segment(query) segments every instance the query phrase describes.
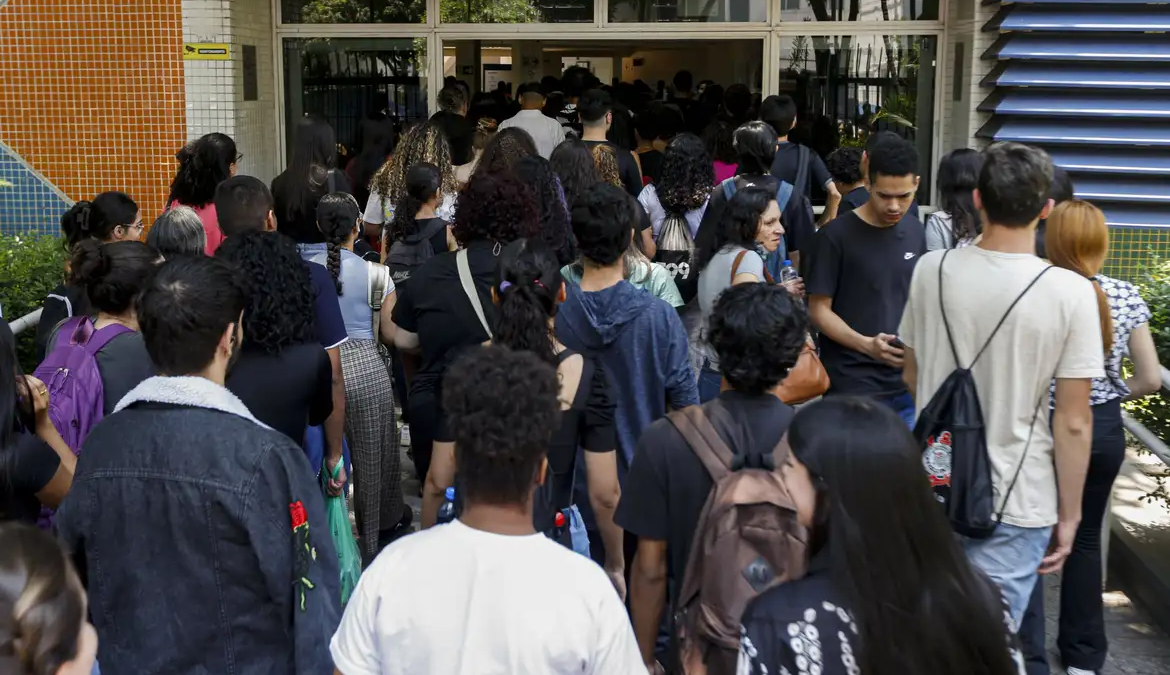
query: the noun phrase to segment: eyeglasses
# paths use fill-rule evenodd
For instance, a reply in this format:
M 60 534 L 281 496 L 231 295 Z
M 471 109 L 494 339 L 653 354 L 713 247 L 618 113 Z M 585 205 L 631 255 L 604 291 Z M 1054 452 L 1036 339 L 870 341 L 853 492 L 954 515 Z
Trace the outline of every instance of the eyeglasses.
M 244 155 L 241 153 L 236 155 L 236 157 L 233 163 L 238 164 L 243 161 Z

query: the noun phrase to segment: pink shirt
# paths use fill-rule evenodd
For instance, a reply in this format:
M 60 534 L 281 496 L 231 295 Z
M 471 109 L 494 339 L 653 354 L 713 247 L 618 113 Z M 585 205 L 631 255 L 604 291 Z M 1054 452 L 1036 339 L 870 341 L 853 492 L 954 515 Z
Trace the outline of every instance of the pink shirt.
M 713 162 L 716 185 L 721 184 L 723 181 L 736 175 L 738 164 L 727 164 L 717 160 Z
M 218 224 L 218 220 L 214 202 L 201 207 L 191 207 L 199 217 L 203 224 L 206 236 L 206 244 L 205 251 L 206 255 L 210 256 L 214 255 L 215 251 L 225 238 Z M 172 208 L 179 202 L 172 202 L 168 207 L 168 209 Z

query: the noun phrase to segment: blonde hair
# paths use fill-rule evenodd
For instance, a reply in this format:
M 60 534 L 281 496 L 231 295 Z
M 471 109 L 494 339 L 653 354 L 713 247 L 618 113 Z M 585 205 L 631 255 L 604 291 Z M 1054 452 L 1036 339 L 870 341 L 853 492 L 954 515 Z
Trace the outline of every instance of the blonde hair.
M 605 144 L 597 144 L 592 149 L 593 158 L 599 174 L 602 181 L 618 187 L 623 187 L 617 157 L 613 148 Z
M 1045 246 L 1048 258 L 1053 264 L 1077 273 L 1091 280 L 1097 295 L 1100 318 L 1100 326 L 1106 354 L 1111 353 L 1113 345 L 1113 329 L 1110 305 L 1107 297 L 1099 284 L 1094 278 L 1100 271 L 1108 254 L 1109 236 L 1105 217 L 1102 211 L 1087 201 L 1074 199 L 1057 205 L 1047 219 L 1045 234 Z

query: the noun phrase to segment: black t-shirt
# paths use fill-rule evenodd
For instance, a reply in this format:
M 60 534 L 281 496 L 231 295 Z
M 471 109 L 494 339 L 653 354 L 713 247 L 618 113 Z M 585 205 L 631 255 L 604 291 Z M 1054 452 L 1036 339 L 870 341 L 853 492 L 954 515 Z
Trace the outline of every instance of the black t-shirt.
M 320 345 L 326 349 L 337 347 L 349 338 L 341 311 L 335 283 L 326 268 L 322 265 L 305 261 L 304 263 L 308 268 L 314 293 L 314 303 L 316 331 Z
M 457 166 L 469 163 L 472 157 L 472 147 L 475 130 L 475 126 L 463 116 L 453 113 L 441 111 L 434 114 L 430 120 L 439 126 L 449 144 L 452 165 Z
M 649 178 L 651 183 L 656 183 L 660 178 L 660 174 L 665 153 L 655 150 L 650 151 L 639 153 L 638 158 L 640 162 L 643 176 Z
M 613 151 L 617 160 L 620 178 L 624 187 L 632 196 L 637 197 L 643 188 L 641 172 L 631 152 L 620 148 L 608 141 L 583 141 L 591 150 L 595 146 L 603 144 L 609 146 Z
M 41 504 L 36 495 L 50 483 L 60 465 L 60 459 L 54 450 L 36 435 L 29 433 L 18 433 L 10 450 L 5 450 L 4 454 L 11 452 L 6 468 L 10 469 L 10 473 L 0 474 L 0 521 L 18 521 L 35 525 L 40 513 Z
M 480 345 L 489 339 L 464 291 L 458 275 L 455 252 L 446 252 L 431 258 L 412 274 L 409 285 L 400 290 L 392 315 L 394 323 L 401 329 L 418 335 L 421 352 L 421 364 L 411 385 L 411 392 L 439 391 L 441 379 L 447 368 L 459 355 L 468 349 Z M 493 326 L 497 309 L 491 299 L 491 289 L 494 284 L 498 258 L 493 254 L 494 242 L 478 241 L 468 245 L 468 264 L 487 322 Z
M 799 185 L 798 176 L 800 149 L 800 144 L 783 141 L 778 144 L 771 170 L 772 175 L 795 186 Z M 806 149 L 808 157 L 806 168 L 808 174 L 805 178 L 806 193 L 804 197 L 809 197 L 814 188 L 824 189 L 832 179 L 822 159 L 812 149 Z
M 838 210 L 838 217 L 854 210 L 865 204 L 869 199 L 870 194 L 868 190 L 865 186 L 860 186 L 855 188 L 842 197 Z M 921 221 L 920 210 L 920 206 L 916 198 L 912 203 L 908 210 L 908 214 L 914 218 Z
M 668 568 L 676 592 L 681 584 L 699 517 L 713 484 L 709 473 L 669 419 L 663 417 L 650 426 L 639 438 L 615 516 L 616 524 L 638 537 L 667 542 Z M 772 395 L 753 396 L 732 391 L 723 393 L 718 397 L 728 416 L 713 416 L 711 420 L 720 436 L 732 450 L 767 453 L 775 449 L 794 416 L 794 410 Z
M 807 200 L 793 194 L 781 214 L 781 222 L 784 229 L 785 246 L 788 252 L 811 250 L 815 243 L 816 229 Z M 697 249 L 702 250 L 707 237 L 715 237 L 717 230 L 717 226 L 726 207 L 727 199 L 721 185 L 716 185 L 713 191 L 695 239 Z M 779 189 L 779 181 L 773 175 L 757 176 L 742 175 L 737 177 L 738 190 L 751 185 L 757 186 L 774 193 Z M 805 262 L 802 258 L 801 265 L 805 267 Z
M 877 227 L 870 225 L 853 211 L 826 224 L 817 234 L 814 260 L 805 279 L 808 294 L 831 297 L 833 311 L 854 330 L 864 336 L 872 336 L 882 333 L 896 335 L 908 296 L 914 267 L 926 249 L 924 226 L 916 218 L 907 215 L 893 227 Z M 906 391 L 901 372 L 866 355 L 841 346 L 826 335 L 821 336 L 821 359 L 830 377 L 832 393 L 874 395 L 897 394 Z
M 278 231 L 289 236 L 299 242 L 321 243 L 325 241 L 317 225 L 317 207 L 322 197 L 331 192 L 352 193 L 352 187 L 347 176 L 343 171 L 333 170 L 329 172 L 329 180 L 323 185 L 299 195 L 301 202 L 295 216 L 289 213 L 290 206 L 297 197 L 293 191 L 293 186 L 305 179 L 300 176 L 293 176 L 286 170 L 272 181 L 271 188 Z
M 83 288 L 59 284 L 46 298 L 43 303 L 43 310 L 37 328 L 35 340 L 36 360 L 38 364 L 44 360 L 50 345 L 50 335 L 54 332 L 61 322 L 70 317 L 88 314 L 89 310 L 89 303 Z
M 307 426 L 321 425 L 333 411 L 331 363 L 324 348 L 315 342 L 286 347 L 276 356 L 253 350 L 246 350 L 231 370 L 227 380 L 227 388 L 240 399 L 257 419 L 287 436 L 299 445 L 303 444 Z

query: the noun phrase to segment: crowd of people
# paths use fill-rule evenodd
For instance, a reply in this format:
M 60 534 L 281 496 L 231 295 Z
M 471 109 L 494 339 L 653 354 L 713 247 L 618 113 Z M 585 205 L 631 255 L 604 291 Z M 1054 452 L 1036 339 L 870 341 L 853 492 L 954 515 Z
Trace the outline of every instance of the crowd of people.
M 289 165 L 271 184 L 237 173 L 240 156 L 231 138 L 211 133 L 183 148 L 165 212 L 147 228 L 132 197 L 109 191 L 75 205 L 60 220 L 69 257 L 64 282 L 44 301 L 35 373 L 23 374 L 7 324 L 0 325 L 0 574 L 0 671 L 31 675 L 92 673 L 600 673 L 1013 675 L 1047 673 L 1041 575 L 1063 570 L 1058 646 L 1069 674 L 1100 672 L 1107 652 L 1100 594 L 1102 517 L 1125 451 L 1120 402 L 1153 393 L 1161 383 L 1146 305 L 1132 284 L 1102 274 L 1110 237 L 1102 211 L 1079 199 L 1043 150 L 1012 143 L 950 153 L 939 166 L 940 208 L 920 219 L 918 152 L 893 132 L 871 133 L 864 148 L 839 148 L 826 159 L 791 140 L 798 104 L 784 95 L 758 101 L 740 84 L 694 97 L 689 73 L 675 77 L 676 100 L 629 108 L 630 87 L 601 88 L 584 69 L 569 68 L 561 82 L 522 85 L 514 115 L 468 115 L 473 102 L 457 81 L 443 87 L 436 116 L 402 130 L 369 124 L 364 151 L 340 167 L 333 128 L 315 116 L 298 122 Z M 419 523 L 403 495 L 403 444 L 421 483 Z M 343 591 L 347 546 L 357 545 L 360 581 Z M 353 528 L 329 515 L 352 499 Z M 821 215 L 810 205 L 814 188 L 828 195 Z

